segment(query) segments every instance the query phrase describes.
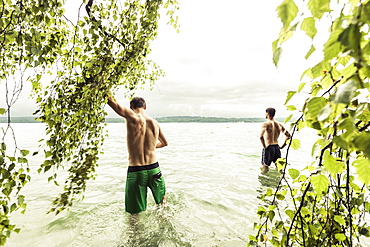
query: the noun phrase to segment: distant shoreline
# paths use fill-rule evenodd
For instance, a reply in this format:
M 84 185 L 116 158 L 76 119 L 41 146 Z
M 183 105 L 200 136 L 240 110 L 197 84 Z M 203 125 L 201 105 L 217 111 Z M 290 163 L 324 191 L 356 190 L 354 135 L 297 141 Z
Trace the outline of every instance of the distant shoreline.
M 155 118 L 158 122 L 163 123 L 226 123 L 237 122 L 256 123 L 263 122 L 266 120 L 263 118 L 258 118 L 254 117 L 250 118 L 235 118 L 213 117 L 190 116 L 172 116 L 170 117 L 161 117 Z M 33 117 L 11 117 L 11 123 L 40 123 Z M 124 118 L 106 118 L 106 123 L 123 123 L 125 122 Z M 0 123 L 7 123 L 8 118 L 4 117 L 0 117 Z M 284 119 L 276 119 L 279 121 L 284 121 Z

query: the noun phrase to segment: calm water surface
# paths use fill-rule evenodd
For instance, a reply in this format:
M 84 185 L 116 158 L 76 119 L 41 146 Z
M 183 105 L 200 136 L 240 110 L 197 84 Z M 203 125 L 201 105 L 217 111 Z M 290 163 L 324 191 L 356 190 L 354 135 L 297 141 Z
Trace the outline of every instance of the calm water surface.
M 260 173 L 261 145 L 259 139 L 260 123 L 170 123 L 160 124 L 169 142 L 169 146 L 158 150 L 158 158 L 167 186 L 167 207 L 157 208 L 150 193 L 148 196 L 148 209 L 135 218 L 124 211 L 124 195 L 127 166 L 127 155 L 125 137 L 125 125 L 121 123 L 112 123 L 107 126 L 109 134 L 106 140 L 97 171 L 97 176 L 94 181 L 90 181 L 83 201 L 76 203 L 72 209 L 59 215 L 46 215 L 52 200 L 62 189 L 47 181 L 48 174 L 39 175 L 35 173 L 23 193 L 27 196 L 28 207 L 25 215 L 13 214 L 12 221 L 23 229 L 19 234 L 13 234 L 6 246 L 48 247 L 53 246 L 203 246 L 246 246 L 248 235 L 253 233 L 253 223 L 257 221 L 256 210 L 261 203 L 259 197 L 269 187 L 273 187 L 278 180 L 278 173 L 273 168 L 266 176 Z M 14 124 L 19 146 L 32 152 L 38 149 L 37 141 L 43 137 L 44 128 L 42 124 Z M 311 160 L 310 153 L 314 136 L 303 132 L 300 136 L 303 145 L 298 151 L 290 150 L 290 163 L 298 165 Z M 30 162 L 35 171 L 41 161 L 39 157 L 32 157 Z M 285 156 L 285 149 L 281 154 Z

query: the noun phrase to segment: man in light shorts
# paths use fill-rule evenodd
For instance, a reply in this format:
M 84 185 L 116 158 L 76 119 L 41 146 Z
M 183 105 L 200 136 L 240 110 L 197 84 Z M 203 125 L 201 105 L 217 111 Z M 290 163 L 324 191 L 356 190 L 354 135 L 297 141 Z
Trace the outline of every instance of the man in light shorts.
M 165 185 L 155 152 L 156 148 L 161 148 L 168 145 L 167 141 L 157 121 L 152 118 L 145 113 L 146 107 L 146 103 L 144 99 L 140 97 L 134 97 L 130 102 L 130 108 L 120 106 L 110 95 L 108 101 L 108 105 L 119 115 L 126 119 L 128 156 L 129 164 L 127 176 L 125 196 L 125 207 L 126 211 L 132 214 L 136 214 L 142 211 L 146 210 L 147 202 L 147 188 L 150 188 L 157 204 L 164 204 L 166 200 L 165 194 L 166 190 Z
M 285 129 L 283 125 L 278 122 L 274 120 L 276 110 L 273 108 L 266 108 L 266 116 L 267 122 L 264 123 L 261 128 L 260 139 L 263 147 L 262 154 L 262 172 L 267 173 L 272 162 L 276 163 L 276 160 L 281 157 L 280 149 L 284 148 L 287 144 L 287 140 L 291 137 L 290 133 Z M 286 137 L 282 146 L 279 146 L 278 142 L 278 138 L 281 132 Z

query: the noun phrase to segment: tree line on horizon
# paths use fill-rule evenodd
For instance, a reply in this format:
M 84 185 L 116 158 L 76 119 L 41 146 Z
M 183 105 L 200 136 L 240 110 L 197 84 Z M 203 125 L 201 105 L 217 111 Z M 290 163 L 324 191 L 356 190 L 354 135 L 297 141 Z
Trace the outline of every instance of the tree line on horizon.
M 213 117 L 191 116 L 171 116 L 167 117 L 161 117 L 155 118 L 158 122 L 163 123 L 191 123 L 195 122 L 204 123 L 222 123 L 235 122 L 256 123 L 260 123 L 266 120 L 263 118 L 252 117 L 242 118 L 237 118 L 217 117 Z M 42 123 L 33 117 L 11 117 L 11 123 Z M 112 118 L 106 117 L 105 120 L 106 123 L 124 123 L 126 119 L 122 118 Z M 7 123 L 9 118 L 4 117 L 0 117 L 0 123 Z M 279 121 L 284 121 L 284 119 L 276 119 Z

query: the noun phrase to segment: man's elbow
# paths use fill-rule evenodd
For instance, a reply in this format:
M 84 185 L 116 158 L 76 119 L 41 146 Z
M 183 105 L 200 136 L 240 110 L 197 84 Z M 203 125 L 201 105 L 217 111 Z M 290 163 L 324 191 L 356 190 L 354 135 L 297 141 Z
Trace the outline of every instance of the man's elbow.
M 156 144 L 156 148 L 162 148 L 167 146 L 168 144 L 168 142 L 166 141 L 158 141 L 157 146 Z

